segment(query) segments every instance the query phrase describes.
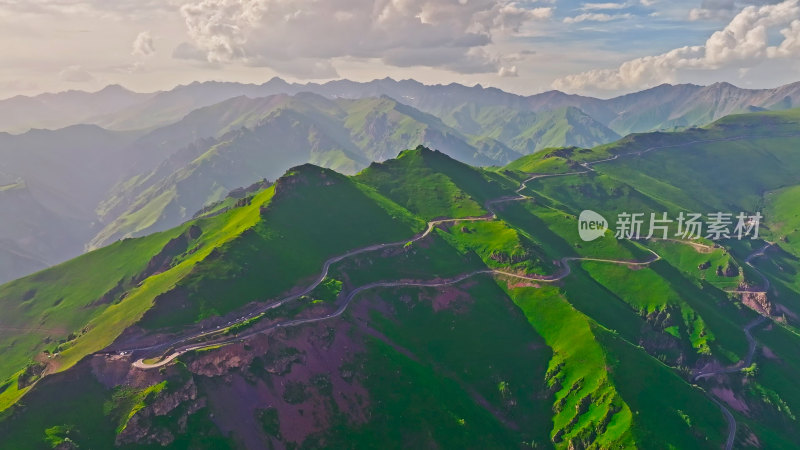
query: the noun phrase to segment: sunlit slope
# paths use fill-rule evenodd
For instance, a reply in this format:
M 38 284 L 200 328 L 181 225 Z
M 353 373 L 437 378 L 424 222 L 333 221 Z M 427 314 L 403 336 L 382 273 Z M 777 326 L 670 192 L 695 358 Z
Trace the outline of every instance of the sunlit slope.
M 426 219 L 477 216 L 487 213 L 486 202 L 506 195 L 512 195 L 518 183 L 502 175 L 470 166 L 454 160 L 443 153 L 422 147 L 402 152 L 396 158 L 382 163 L 374 163 L 357 175 L 356 179 L 373 187 L 386 196 Z
M 4 379 L 29 364 L 46 367 L 47 372 L 66 370 L 87 354 L 103 349 L 110 344 L 128 327 L 137 322 L 152 305 L 156 297 L 174 288 L 177 282 L 192 271 L 196 263 L 207 257 L 215 248 L 235 238 L 258 222 L 260 208 L 271 199 L 274 190 L 268 189 L 254 196 L 248 207 L 235 209 L 210 219 L 200 219 L 171 231 L 131 240 L 125 240 L 44 271 L 0 287 L 0 301 L 7 305 L 2 319 L 3 337 L 6 347 L 0 368 Z M 3 409 L 17 396 L 15 382 L 0 395 Z M 182 258 L 177 256 L 191 249 L 191 253 Z
M 141 286 L 121 286 L 119 306 L 128 304 L 136 319 L 115 322 L 111 306 L 95 315 L 86 334 L 60 356 L 65 363 L 109 345 L 102 327 L 127 328 L 126 342 L 133 347 L 194 332 L 201 327 L 223 327 L 221 340 L 178 355 L 162 368 L 145 371 L 130 366 L 136 357 L 158 362 L 160 355 L 140 350 L 137 356 L 95 354 L 60 374 L 43 378 L 0 423 L 0 436 L 23 447 L 68 434 L 83 446 L 106 447 L 120 442 L 144 444 L 154 436 L 171 436 L 175 446 L 330 446 L 409 442 L 419 446 L 509 447 L 521 444 L 560 448 L 705 448 L 722 446 L 728 436 L 728 423 L 715 400 L 726 406 L 737 423 L 736 446 L 782 447 L 796 440 L 798 400 L 792 352 L 798 348 L 798 254 L 794 246 L 797 169 L 798 115 L 795 111 L 728 118 L 705 129 L 635 136 L 595 149 L 557 148 L 494 170 L 475 169 L 424 147 L 406 151 L 351 178 L 311 165 L 295 167 L 273 185 L 219 215 L 192 222 L 151 244 L 157 253 L 176 236 L 186 240 L 160 274 L 149 276 Z M 731 367 L 749 357 L 747 326 L 759 317 L 733 289 L 757 288 L 762 281 L 746 257 L 764 242 L 616 240 L 610 234 L 589 243 L 578 238 L 577 215 L 584 209 L 596 210 L 613 222 L 619 212 L 710 212 L 706 208 L 765 213 L 764 236 L 779 245 L 751 262 L 773 282 L 765 297 L 774 315 L 752 331 L 758 341 L 752 367 L 695 381 L 697 371 Z M 326 259 L 375 243 L 397 243 L 336 261 L 317 290 L 268 312 L 257 322 L 228 324 L 316 281 Z M 416 239 L 426 220 L 457 217 L 470 221 L 442 223 L 424 238 Z M 27 371 L 10 378 L 0 398 L 14 400 L 18 381 L 31 378 Z M 703 178 L 704 168 L 729 167 L 733 177 Z M 548 171 L 559 176 L 532 179 L 517 197 L 519 181 Z M 47 415 L 46 403 L 55 397 L 67 405 Z M 87 415 L 68 414 L 79 404 L 86 404 Z M 168 403 L 174 407 L 156 419 L 155 412 Z M 609 162 L 581 164 L 624 154 Z M 160 292 L 154 303 L 143 294 Z

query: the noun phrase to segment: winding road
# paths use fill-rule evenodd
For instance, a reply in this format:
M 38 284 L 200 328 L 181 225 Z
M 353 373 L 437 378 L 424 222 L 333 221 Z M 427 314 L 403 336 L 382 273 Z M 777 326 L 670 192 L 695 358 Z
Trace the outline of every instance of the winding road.
M 236 336 L 219 339 L 214 337 L 225 333 L 225 329 L 216 329 L 175 340 L 145 347 L 133 348 L 121 351 L 122 354 L 161 351 L 161 357 L 157 362 L 147 363 L 141 358 L 132 363 L 134 367 L 144 370 L 159 368 L 171 362 L 181 355 L 188 352 L 245 340 L 255 335 L 280 328 L 287 328 L 332 319 L 342 315 L 356 296 L 370 289 L 396 287 L 440 287 L 455 284 L 477 275 L 499 275 L 541 282 L 556 282 L 571 274 L 570 261 L 589 261 L 638 266 L 645 266 L 661 259 L 660 255 L 649 249 L 653 256 L 643 261 L 635 261 L 580 257 L 564 257 L 560 259 L 561 271 L 552 275 L 523 275 L 496 269 L 477 270 L 444 280 L 422 281 L 401 280 L 373 282 L 351 290 L 338 309 L 331 313 L 317 317 L 291 320 L 274 324 L 265 328 L 243 330 Z M 330 258 L 324 262 L 321 273 L 311 284 L 301 291 L 264 306 L 227 324 L 226 327 L 256 318 L 268 311 L 309 294 L 325 280 L 332 265 L 350 257 L 387 248 L 402 246 L 419 241 L 430 235 L 437 226 L 465 222 L 497 220 L 495 205 L 506 202 L 526 200 L 532 198 L 523 194 L 529 182 L 542 178 L 585 174 L 594 171 L 592 166 L 626 157 L 638 156 L 660 149 L 675 148 L 704 143 L 732 141 L 746 139 L 747 135 L 723 139 L 698 140 L 676 144 L 650 147 L 641 151 L 615 155 L 604 159 L 580 163 L 585 170 L 550 174 L 534 174 L 522 181 L 514 196 L 503 197 L 487 201 L 484 205 L 489 214 L 476 217 L 438 219 L 428 222 L 426 229 L 409 240 L 371 245 L 350 251 Z M 749 345 L 746 357 L 733 366 L 698 373 L 693 377 L 694 381 L 722 374 L 737 372 L 752 364 L 756 346 L 751 330 L 767 321 L 767 317 L 762 316 L 748 323 L 743 329 Z M 707 396 L 720 408 L 728 423 L 728 435 L 725 445 L 726 450 L 732 449 L 736 433 L 737 423 L 731 412 L 713 396 L 706 392 Z M 773 243 L 768 243 L 747 257 L 745 262 L 763 278 L 765 291 L 769 291 L 769 279 L 750 263 L 753 259 L 764 254 Z
M 770 320 L 769 317 L 761 316 L 749 322 L 743 327 L 743 331 L 748 343 L 748 350 L 745 358 L 733 365 L 723 368 L 698 372 L 692 379 L 693 382 L 718 375 L 734 373 L 738 372 L 752 365 L 757 344 L 755 339 L 752 334 L 752 330 Z M 737 424 L 735 418 L 728 408 L 712 394 L 704 390 L 703 392 L 720 408 L 728 424 L 728 436 L 726 440 L 725 449 L 730 450 L 733 448 L 737 428 Z M 752 260 L 758 257 L 765 255 L 766 250 L 775 244 L 769 242 L 746 257 L 745 263 L 753 269 L 763 279 L 763 285 L 761 291 L 727 291 L 731 293 L 768 292 L 770 287 L 769 279 L 752 264 Z
M 564 257 L 560 259 L 562 269 L 559 273 L 551 275 L 522 275 L 497 269 L 485 269 L 464 274 L 448 280 L 424 282 L 400 280 L 371 283 L 357 288 L 350 292 L 340 308 L 330 314 L 314 318 L 293 320 L 257 330 L 249 330 L 221 340 L 213 340 L 214 336 L 224 336 L 227 327 L 253 319 L 271 310 L 309 294 L 321 284 L 327 276 L 332 265 L 345 259 L 361 254 L 388 248 L 404 246 L 419 241 L 430 235 L 438 225 L 497 220 L 495 205 L 507 202 L 529 200 L 529 196 L 522 194 L 529 182 L 542 178 L 584 174 L 594 170 L 591 166 L 597 164 L 618 159 L 620 155 L 614 157 L 580 164 L 587 170 L 552 174 L 533 174 L 521 182 L 514 195 L 489 200 L 484 205 L 489 214 L 475 217 L 438 219 L 429 221 L 425 230 L 408 240 L 376 244 L 352 250 L 330 258 L 324 262 L 321 273 L 311 284 L 301 291 L 264 306 L 229 323 L 225 327 L 199 333 L 175 340 L 148 346 L 119 350 L 123 354 L 162 351 L 162 357 L 155 363 L 146 363 L 144 358 L 137 359 L 132 366 L 144 370 L 162 367 L 184 353 L 210 347 L 218 346 L 240 341 L 252 336 L 278 328 L 283 328 L 331 319 L 340 316 L 357 294 L 366 290 L 381 287 L 415 286 L 422 287 L 436 287 L 457 283 L 473 276 L 481 274 L 494 274 L 541 282 L 554 282 L 560 280 L 571 274 L 570 261 L 590 261 L 637 266 L 646 266 L 660 259 L 660 255 L 649 249 L 653 256 L 644 261 L 619 260 L 583 257 Z M 197 343 L 198 339 L 206 342 Z M 670 146 L 647 149 L 666 148 Z

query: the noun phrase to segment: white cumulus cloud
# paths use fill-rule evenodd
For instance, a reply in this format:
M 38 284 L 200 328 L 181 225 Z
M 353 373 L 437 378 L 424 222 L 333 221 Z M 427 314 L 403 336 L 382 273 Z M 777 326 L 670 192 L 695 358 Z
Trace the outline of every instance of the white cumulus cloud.
M 557 79 L 553 84 L 553 88 L 571 91 L 589 89 L 617 90 L 642 88 L 665 82 L 674 82 L 680 70 L 714 70 L 724 68 L 743 68 L 752 67 L 770 58 L 800 58 L 800 0 L 787 0 L 778 4 L 745 7 L 722 29 L 714 33 L 703 45 L 689 46 L 674 49 L 663 54 L 632 59 L 613 69 L 595 69 Z M 769 33 L 778 31 L 783 37 L 778 45 L 770 45 Z
M 132 55 L 137 56 L 149 56 L 155 53 L 155 48 L 154 41 L 149 31 L 144 31 L 139 33 L 135 39 L 132 46 Z
M 331 59 L 346 57 L 376 59 L 394 66 L 424 66 L 444 68 L 463 73 L 487 73 L 500 71 L 501 58 L 485 49 L 497 35 L 514 35 L 526 24 L 551 19 L 553 7 L 532 7 L 508 0 L 199 0 L 193 0 L 182 6 L 181 11 L 191 41 L 174 52 L 174 56 L 186 58 L 202 55 L 204 60 L 217 63 L 240 62 L 254 66 L 265 66 L 288 75 L 306 78 L 329 78 L 337 75 Z
M 498 75 L 501 77 L 518 77 L 518 70 L 516 65 L 511 65 L 513 66 L 503 66 L 499 68 Z

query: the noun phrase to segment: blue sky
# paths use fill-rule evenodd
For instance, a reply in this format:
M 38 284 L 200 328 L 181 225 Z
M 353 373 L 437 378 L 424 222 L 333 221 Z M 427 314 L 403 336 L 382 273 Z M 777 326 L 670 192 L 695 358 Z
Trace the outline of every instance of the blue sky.
M 668 82 L 707 84 L 723 80 L 745 87 L 771 87 L 800 80 L 800 0 L 644 0 L 587 2 L 568 0 L 57 0 L 0 0 L 0 62 L 0 97 L 70 89 L 95 90 L 113 82 L 140 91 L 155 91 L 198 80 L 223 80 L 261 83 L 274 76 L 301 82 L 334 79 L 414 78 L 427 83 L 478 83 L 529 95 L 555 88 L 569 92 L 607 97 Z

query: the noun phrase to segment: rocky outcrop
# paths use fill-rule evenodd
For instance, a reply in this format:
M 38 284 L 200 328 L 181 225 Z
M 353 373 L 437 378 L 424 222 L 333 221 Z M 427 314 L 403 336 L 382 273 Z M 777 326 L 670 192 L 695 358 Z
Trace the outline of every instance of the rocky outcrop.
M 740 272 L 739 268 L 735 265 L 729 262 L 724 268 L 721 266 L 717 266 L 716 275 L 722 277 L 735 277 L 739 276 Z
M 742 294 L 742 301 L 746 306 L 763 315 L 770 316 L 774 313 L 774 305 L 769 299 L 766 293 L 762 292 L 746 292 Z
M 167 446 L 175 440 L 175 433 L 184 434 L 187 430 L 188 417 L 207 405 L 204 398 L 198 398 L 198 392 L 194 380 L 190 378 L 188 382 L 178 389 L 170 392 L 162 391 L 151 404 L 137 411 L 130 419 L 124 429 L 117 435 L 116 442 L 117 446 L 130 444 L 143 445 L 154 445 Z M 164 427 L 157 418 L 166 416 L 171 414 L 170 420 L 173 430 Z
M 23 389 L 31 385 L 39 379 L 43 373 L 46 367 L 45 365 L 41 363 L 35 362 L 27 365 L 23 372 L 18 376 L 17 381 L 19 389 Z
M 210 377 L 215 377 L 225 375 L 230 371 L 244 366 L 248 364 L 252 361 L 253 356 L 240 354 L 231 348 L 222 351 L 212 352 L 193 361 L 189 365 L 189 370 L 193 373 L 201 376 Z
M 531 259 L 530 253 L 526 251 L 525 252 L 512 255 L 505 252 L 497 251 L 490 254 L 490 259 L 502 264 L 509 265 L 517 264 Z

